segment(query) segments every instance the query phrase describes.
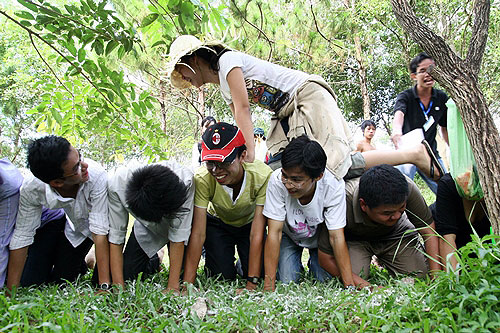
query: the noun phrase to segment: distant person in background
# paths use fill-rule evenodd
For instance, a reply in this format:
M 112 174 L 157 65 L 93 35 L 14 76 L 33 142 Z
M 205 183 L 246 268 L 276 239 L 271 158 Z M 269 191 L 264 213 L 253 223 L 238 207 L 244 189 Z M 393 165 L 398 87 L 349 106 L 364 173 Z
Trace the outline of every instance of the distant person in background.
M 396 149 L 400 149 L 401 139 L 402 135 L 416 129 L 423 129 L 424 137 L 428 143 L 444 172 L 447 171 L 437 149 L 436 137 L 438 124 L 440 125 L 442 137 L 447 144 L 449 144 L 448 140 L 447 123 L 447 108 L 446 104 L 448 97 L 443 91 L 433 88 L 435 82 L 429 73 L 430 69 L 434 66 L 434 61 L 430 56 L 425 53 L 420 53 L 410 62 L 410 78 L 416 82 L 415 86 L 400 93 L 397 97 L 394 109 L 393 131 L 392 140 Z M 428 177 L 413 165 L 402 165 L 397 168 L 412 180 L 417 171 L 433 192 L 437 193 L 437 186 L 436 182 Z
M 263 129 L 258 127 L 254 128 L 254 136 L 255 148 L 256 156 L 255 154 L 256 159 L 261 160 L 259 161 L 267 162 L 268 148 L 267 150 L 266 139 L 265 134 Z
M 201 138 L 200 140 L 194 143 L 192 150 L 192 156 L 191 165 L 193 172 L 201 166 Z M 206 116 L 208 117 L 203 118 L 200 124 L 201 129 L 201 133 L 200 137 L 201 137 L 207 128 L 217 123 L 217 122 L 215 118 L 211 116 Z
M 375 134 L 376 130 L 376 125 L 374 121 L 370 120 L 364 120 L 360 126 L 363 134 L 363 139 L 358 142 L 357 146 L 356 151 L 360 152 L 371 151 L 369 150 L 374 150 L 376 149 L 374 145 L 372 144 L 372 140 Z

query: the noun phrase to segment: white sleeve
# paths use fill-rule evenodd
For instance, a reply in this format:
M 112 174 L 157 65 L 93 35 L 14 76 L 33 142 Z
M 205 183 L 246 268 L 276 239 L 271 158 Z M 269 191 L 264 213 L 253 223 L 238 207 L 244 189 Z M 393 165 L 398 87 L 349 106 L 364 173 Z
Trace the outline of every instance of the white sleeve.
M 104 170 L 96 175 L 97 179 L 93 181 L 92 187 L 90 191 L 91 205 L 89 215 L 89 230 L 93 233 L 97 235 L 108 235 L 109 229 L 108 211 L 107 178 L 107 174 Z
M 263 211 L 263 215 L 270 219 L 281 221 L 285 221 L 286 217 L 286 195 L 284 186 L 280 179 L 281 169 L 278 169 L 272 173 L 270 178 L 268 184 L 266 192 L 266 199 Z
M 328 182 L 328 186 L 326 190 L 325 197 L 325 209 L 324 213 L 325 221 L 328 230 L 334 230 L 344 228 L 346 225 L 346 205 L 345 184 L 343 180 L 338 180 L 331 176 L 331 182 Z
M 194 202 L 195 186 L 194 179 L 191 179 L 189 187 L 187 199 L 184 203 L 181 208 L 184 212 L 169 225 L 168 235 L 169 241 L 174 242 L 184 242 L 187 246 L 187 242 L 189 239 L 191 231 L 193 215 L 194 207 Z
M 125 242 L 129 217 L 129 213 L 120 199 L 120 191 L 125 191 L 125 187 L 127 182 L 127 177 L 120 177 L 121 172 L 128 172 L 124 168 L 123 170 L 117 171 L 114 176 L 108 179 L 109 186 L 108 184 L 109 220 L 109 242 L 116 244 L 124 244 Z
M 30 245 L 33 243 L 36 230 L 41 225 L 42 204 L 36 202 L 36 198 L 32 197 L 33 194 L 28 189 L 23 186 L 20 191 L 19 207 L 14 231 L 11 239 L 9 249 L 13 250 L 25 247 Z
M 227 76 L 232 69 L 237 67 L 242 68 L 244 64 L 240 52 L 229 51 L 225 53 L 220 57 L 219 62 L 219 75 L 220 87 L 221 95 L 228 105 L 232 104 L 232 98 L 230 92 L 229 86 L 227 80 Z

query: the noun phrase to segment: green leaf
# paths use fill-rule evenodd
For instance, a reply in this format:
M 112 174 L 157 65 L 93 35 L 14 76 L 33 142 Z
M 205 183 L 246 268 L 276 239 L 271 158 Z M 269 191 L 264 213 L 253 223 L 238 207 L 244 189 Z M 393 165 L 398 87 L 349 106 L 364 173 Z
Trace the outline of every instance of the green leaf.
M 123 45 L 121 45 L 118 50 L 118 58 L 121 59 L 122 59 L 125 53 L 125 49 Z
M 159 14 L 155 13 L 151 13 L 144 18 L 141 23 L 141 28 L 145 27 L 151 24 L 158 18 Z
M 24 26 L 28 27 L 32 26 L 32 23 L 29 21 L 23 20 L 22 19 L 19 23 Z
M 62 118 L 58 111 L 57 112 L 56 108 L 50 108 L 51 113 L 54 119 L 55 119 L 57 123 L 61 125 L 62 123 Z
M 86 56 L 86 52 L 84 48 L 83 47 L 78 50 L 78 60 L 79 62 L 83 62 L 85 60 Z
M 113 40 L 112 40 L 106 45 L 105 54 L 106 55 L 108 55 L 119 45 L 117 41 Z
M 18 17 L 30 20 L 35 20 L 35 18 L 30 12 L 24 11 L 19 11 L 15 12 L 16 16 L 18 16 Z
M 33 4 L 23 0 L 18 0 L 16 1 L 25 7 L 33 11 L 34 12 L 38 12 L 39 10 L 37 6 Z
M 161 40 L 156 42 L 151 46 L 152 48 L 160 45 L 166 45 L 166 42 L 163 40 Z
M 97 54 L 98 55 L 102 55 L 104 51 L 104 47 L 103 43 L 100 39 L 96 39 L 92 44 L 91 46 Z

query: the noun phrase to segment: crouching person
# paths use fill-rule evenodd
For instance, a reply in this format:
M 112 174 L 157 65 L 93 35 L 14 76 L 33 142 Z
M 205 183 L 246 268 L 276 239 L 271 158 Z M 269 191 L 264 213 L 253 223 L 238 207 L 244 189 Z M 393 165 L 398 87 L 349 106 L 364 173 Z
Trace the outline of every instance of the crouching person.
M 437 260 L 438 248 L 438 239 L 435 235 L 434 224 L 430 210 L 415 184 L 394 167 L 387 165 L 379 165 L 369 169 L 361 177 L 346 181 L 347 223 L 345 230 L 345 234 L 354 273 L 365 278 L 369 278 L 371 258 L 375 255 L 379 263 L 393 273 L 407 274 L 414 273 L 421 277 L 427 274 L 429 265 L 431 270 L 440 270 L 440 266 Z M 319 257 L 320 265 L 332 275 L 338 274 L 338 263 L 335 257 L 336 251 L 331 245 L 329 239 L 329 232 L 324 228 L 320 230 L 319 243 Z M 415 226 L 425 242 L 425 251 L 430 258 L 427 262 Z
M 324 225 L 327 231 L 327 241 L 334 250 L 340 273 L 335 275 L 340 276 L 345 286 L 353 286 L 354 283 L 348 251 L 344 236 L 344 227 L 346 223 L 346 209 L 344 181 L 336 178 L 331 172 L 325 169 L 327 157 L 322 147 L 316 141 L 312 141 L 305 135 L 292 140 L 283 152 L 281 162 L 283 167 L 273 172 L 269 181 L 263 215 L 268 218 L 268 235 L 265 246 L 265 290 L 275 290 L 276 269 L 281 282 L 287 283 L 293 281 L 297 282 L 302 271 L 301 256 L 304 248 L 309 249 L 309 269 L 318 280 L 325 280 L 329 275 L 319 266 L 317 252 L 318 242 L 318 229 L 320 225 Z
M 267 165 L 257 160 L 251 163 L 245 162 L 246 152 L 245 140 L 240 129 L 230 124 L 221 122 L 209 127 L 202 136 L 201 160 L 205 163 L 205 167 L 199 168 L 195 175 L 196 190 L 194 204 L 193 227 L 186 254 L 184 280 L 189 283 L 194 283 L 203 245 L 206 251 L 205 270 L 207 275 L 213 277 L 218 276 L 230 280 L 236 278 L 237 270 L 235 266 L 235 246 L 238 252 L 242 270 L 241 274 L 248 280 L 246 288 L 250 290 L 255 289 L 261 275 L 262 255 L 266 220 L 262 213 L 266 195 L 266 189 L 271 170 Z
M 184 247 L 190 237 L 193 211 L 194 188 L 193 173 L 188 169 L 174 162 L 169 161 L 145 166 L 120 167 L 109 180 L 108 195 L 109 199 L 110 243 L 110 255 L 113 284 L 124 286 L 124 281 L 136 279 L 141 272 L 145 276 L 158 272 L 161 262 L 157 252 L 169 242 L 169 278 L 166 290 L 179 291 L 179 283 L 184 251 Z M 123 253 L 129 218 L 130 213 L 135 219 L 134 224 Z
M 20 285 L 25 286 L 47 282 L 61 283 L 66 280 L 71 282 L 86 271 L 85 257 L 94 242 L 96 250 L 96 261 L 99 268 L 98 282 L 101 290 L 109 290 L 111 281 L 109 264 L 107 178 L 105 170 L 97 163 L 89 159 L 85 159 L 64 137 L 48 136 L 34 141 L 28 146 L 28 164 L 33 176 L 25 178 L 20 191 L 19 208 L 15 228 L 10 244 L 7 284 L 8 290 Z M 42 273 L 41 263 L 49 262 L 46 259 L 55 259 L 49 263 L 49 280 L 40 280 Z M 59 212 L 59 208 L 63 209 L 67 219 Z M 44 226 L 40 226 L 43 220 L 50 221 Z M 41 254 L 41 260 L 33 259 Z M 53 210 L 44 212 L 44 207 Z

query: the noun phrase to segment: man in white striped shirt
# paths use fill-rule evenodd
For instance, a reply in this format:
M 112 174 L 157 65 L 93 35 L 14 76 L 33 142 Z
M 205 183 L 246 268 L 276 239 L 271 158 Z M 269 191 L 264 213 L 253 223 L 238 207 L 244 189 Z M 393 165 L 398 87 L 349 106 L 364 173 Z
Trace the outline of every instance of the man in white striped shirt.
M 67 220 L 64 232 L 67 240 L 75 251 L 84 257 L 76 261 L 74 257 L 70 258 L 62 252 L 55 255 L 62 255 L 66 268 L 59 279 L 75 280 L 78 275 L 75 271 L 81 270 L 81 263 L 92 244 L 93 239 L 96 249 L 96 259 L 99 270 L 99 284 L 101 291 L 110 289 L 109 244 L 107 235 L 109 230 L 107 190 L 107 175 L 104 169 L 97 163 L 91 160 L 84 160 L 78 151 L 64 138 L 55 136 L 48 136 L 33 141 L 28 148 L 28 165 L 34 177 L 27 177 L 24 181 L 20 191 L 20 198 L 19 209 L 15 229 L 10 245 L 10 252 L 8 269 L 7 284 L 8 289 L 19 285 L 25 264 L 29 246 L 33 244 L 36 231 L 40 224 L 40 219 L 42 212 L 42 206 L 51 209 L 63 208 L 67 216 Z

